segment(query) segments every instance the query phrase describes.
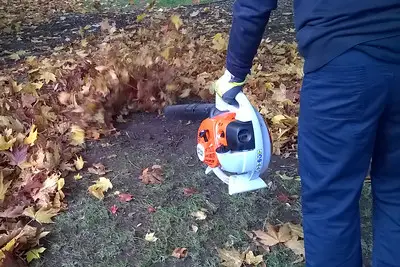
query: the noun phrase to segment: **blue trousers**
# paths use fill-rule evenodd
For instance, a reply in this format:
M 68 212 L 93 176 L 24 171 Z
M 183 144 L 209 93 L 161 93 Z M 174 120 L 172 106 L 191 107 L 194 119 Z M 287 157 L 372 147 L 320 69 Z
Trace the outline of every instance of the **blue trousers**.
M 351 50 L 340 56 L 319 70 L 305 75 L 300 95 L 300 107 L 298 141 L 299 171 L 301 177 L 303 224 L 305 236 L 306 267 L 362 267 L 362 257 L 360 235 L 359 201 L 364 180 L 371 165 L 371 180 L 373 204 L 373 253 L 372 262 L 374 267 L 400 266 L 400 66 L 383 62 L 368 56 L 356 50 Z

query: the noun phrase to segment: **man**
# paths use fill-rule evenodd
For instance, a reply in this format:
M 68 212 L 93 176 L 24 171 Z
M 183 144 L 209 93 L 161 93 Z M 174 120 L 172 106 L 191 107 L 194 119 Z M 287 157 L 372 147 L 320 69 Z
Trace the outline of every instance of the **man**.
M 360 193 L 372 159 L 371 170 L 373 205 L 373 239 L 374 243 L 372 263 L 374 267 L 400 266 L 400 53 L 400 0 L 294 0 L 294 17 L 299 51 L 304 58 L 304 78 L 300 96 L 300 105 L 298 143 L 299 169 L 302 183 L 302 207 L 305 238 L 306 266 L 329 267 L 362 267 L 362 257 L 360 241 L 360 227 L 359 204 Z M 216 91 L 228 102 L 232 102 L 235 96 L 242 88 L 272 11 L 277 7 L 277 0 L 235 0 L 233 11 L 233 19 L 227 55 L 226 72 L 216 83 Z

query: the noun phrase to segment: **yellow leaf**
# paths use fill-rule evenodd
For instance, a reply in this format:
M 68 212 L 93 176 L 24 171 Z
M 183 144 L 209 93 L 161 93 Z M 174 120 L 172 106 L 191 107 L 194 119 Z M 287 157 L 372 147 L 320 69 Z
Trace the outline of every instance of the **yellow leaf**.
M 11 251 L 13 250 L 16 243 L 16 239 L 14 238 L 12 239 L 0 250 L 5 251 Z
M 85 131 L 78 126 L 77 125 L 73 125 L 72 127 L 71 125 L 71 140 L 72 138 L 71 144 L 74 145 L 81 145 L 84 143 L 85 135 Z
M 185 98 L 189 96 L 191 92 L 191 90 L 192 89 L 188 88 L 186 89 L 181 93 L 179 97 L 181 98 Z
M 225 38 L 224 39 L 221 33 L 217 33 L 213 38 L 212 43 L 213 43 L 213 47 L 211 48 L 218 50 L 218 51 L 222 51 L 226 50 L 227 46 L 227 42 Z
M 75 180 L 79 180 L 83 178 L 82 177 L 79 173 L 75 175 L 74 178 Z
M 84 162 L 82 156 L 79 156 L 74 162 L 76 170 L 81 170 L 83 168 L 84 164 Z
M 195 220 L 202 220 L 206 219 L 207 216 L 204 211 L 198 210 L 200 211 L 192 212 L 191 215 L 197 219 Z
M 55 82 L 56 80 L 56 76 L 52 73 L 47 71 L 43 73 L 42 73 L 40 77 L 41 80 L 45 80 L 46 84 L 50 82 L 51 81 Z
M 40 223 L 53 223 L 52 219 L 51 218 L 57 215 L 58 211 L 57 209 L 42 207 L 36 212 L 35 211 L 33 207 L 29 207 L 24 210 L 23 214 L 29 217 L 30 217 Z
M 146 14 L 144 13 L 137 15 L 136 20 L 136 22 L 140 22 L 141 21 L 145 18 Z
M 183 24 L 183 23 L 179 15 L 172 15 L 171 18 L 171 20 L 177 30 L 179 30 L 179 29 Z
M 219 257 L 220 257 L 222 262 L 221 261 L 222 266 L 231 267 L 241 267 L 243 263 L 244 257 L 244 255 L 238 251 L 234 249 L 229 250 L 225 249 L 218 249 Z
M 104 192 L 106 192 L 113 187 L 112 183 L 111 182 L 108 178 L 102 177 L 101 176 L 97 182 L 93 185 L 91 185 L 88 189 L 89 193 L 90 193 L 97 198 L 101 200 L 104 199 Z
M 59 191 L 63 188 L 65 184 L 65 180 L 64 178 L 60 178 L 59 180 L 58 178 L 57 185 L 57 190 Z
M 145 240 L 151 242 L 155 242 L 159 239 L 156 237 L 155 238 L 155 233 L 147 233 L 145 236 Z
M 40 254 L 44 252 L 47 249 L 43 247 L 35 249 L 33 249 L 29 250 L 26 254 L 26 258 L 28 263 L 29 263 L 34 259 L 40 259 Z
M 6 140 L 4 136 L 0 135 L 0 151 L 9 150 L 13 145 L 16 142 L 16 138 L 13 138 L 7 141 Z
M 89 42 L 85 39 L 81 40 L 81 46 L 83 47 L 87 47 L 88 43 Z
M 172 48 L 168 47 L 167 48 L 162 51 L 164 52 L 161 52 L 161 57 L 162 55 L 165 59 L 169 59 L 170 49 Z
M 34 143 L 37 139 L 37 130 L 35 125 L 31 125 L 33 126 L 31 127 L 29 135 L 24 140 L 24 144 L 31 145 L 31 146 L 35 144 Z
M 287 118 L 283 115 L 279 114 L 280 115 L 276 115 L 271 119 L 273 124 L 277 124 L 281 122 L 283 120 Z
M 0 171 L 0 199 L 2 202 L 5 198 L 5 196 L 9 187 L 11 184 L 12 180 L 8 181 L 10 182 L 4 183 L 4 178 L 3 173 L 4 172 Z
M 246 253 L 245 258 L 245 262 L 248 264 L 254 265 L 256 266 L 261 263 L 263 262 L 263 255 L 254 256 L 254 253 L 252 251 L 248 251 L 250 252 Z

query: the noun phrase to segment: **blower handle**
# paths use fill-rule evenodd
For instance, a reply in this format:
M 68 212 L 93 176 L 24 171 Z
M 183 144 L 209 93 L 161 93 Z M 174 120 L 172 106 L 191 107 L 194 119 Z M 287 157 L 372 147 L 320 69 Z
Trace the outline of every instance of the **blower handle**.
M 188 104 L 174 105 L 168 106 L 164 108 L 164 114 L 166 118 L 174 119 L 179 120 L 202 120 L 215 115 L 220 112 L 215 108 L 215 104 L 208 103 L 204 104 L 195 103 L 193 104 Z

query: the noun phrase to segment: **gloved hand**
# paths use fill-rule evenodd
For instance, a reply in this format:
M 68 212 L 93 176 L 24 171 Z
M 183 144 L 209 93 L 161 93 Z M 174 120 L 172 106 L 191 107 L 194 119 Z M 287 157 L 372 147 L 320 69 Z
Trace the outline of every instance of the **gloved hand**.
M 213 88 L 214 92 L 218 95 L 227 103 L 231 105 L 234 105 L 238 103 L 235 99 L 235 98 L 238 93 L 242 91 L 245 80 L 242 80 L 235 77 L 227 70 L 226 70 L 224 74 L 215 82 L 214 81 Z

